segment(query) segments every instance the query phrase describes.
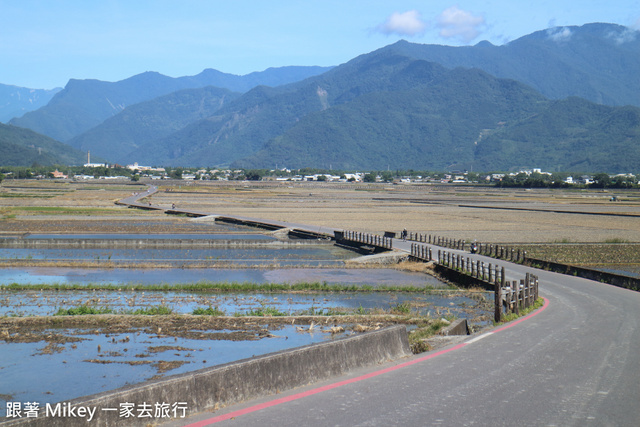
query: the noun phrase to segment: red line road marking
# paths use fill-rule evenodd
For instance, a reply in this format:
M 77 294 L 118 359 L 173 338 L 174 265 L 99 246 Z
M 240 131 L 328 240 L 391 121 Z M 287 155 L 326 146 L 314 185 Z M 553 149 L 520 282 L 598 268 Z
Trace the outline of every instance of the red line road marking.
M 282 398 L 276 399 L 247 408 L 239 410 L 187 425 L 186 427 L 203 427 L 271 407 L 299 399 L 350 384 L 371 378 L 431 359 L 436 357 L 462 348 L 470 344 L 469 342 L 464 342 L 448 349 L 444 350 L 407 362 L 347 380 L 331 384 Z M 544 302 L 543 306 L 537 310 L 492 332 L 494 334 L 514 326 L 538 314 L 548 307 L 549 301 L 543 297 Z

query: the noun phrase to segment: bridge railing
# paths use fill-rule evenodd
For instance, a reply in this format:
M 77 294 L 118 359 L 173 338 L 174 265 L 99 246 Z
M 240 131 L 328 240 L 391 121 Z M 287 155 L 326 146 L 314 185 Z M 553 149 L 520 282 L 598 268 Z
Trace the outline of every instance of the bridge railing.
M 504 267 L 478 260 L 474 260 L 465 255 L 443 250 L 434 251 L 431 247 L 412 242 L 410 254 L 412 258 L 423 261 L 432 261 L 450 273 L 449 276 L 455 280 L 463 276 L 472 278 L 472 284 L 480 284 L 486 289 L 494 289 L 494 318 L 496 322 L 501 322 L 504 314 L 517 313 L 522 309 L 532 306 L 539 296 L 538 291 L 539 287 L 537 276 L 527 273 L 523 279 L 515 280 L 507 280 Z
M 335 233 L 336 241 L 342 241 L 353 242 L 387 250 L 391 250 L 393 247 L 393 242 L 392 238 L 378 235 L 348 230 L 343 230 L 345 231 Z

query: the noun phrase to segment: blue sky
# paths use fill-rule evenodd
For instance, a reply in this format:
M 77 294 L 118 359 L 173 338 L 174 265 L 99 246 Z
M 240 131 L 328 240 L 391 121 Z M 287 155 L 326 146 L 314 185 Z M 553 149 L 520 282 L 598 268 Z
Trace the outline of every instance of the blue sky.
M 472 45 L 484 40 L 500 45 L 535 31 L 555 26 L 580 25 L 593 22 L 615 23 L 640 30 L 640 2 L 636 0 L 618 0 L 607 2 L 599 0 L 541 0 L 529 3 L 512 0 L 460 1 L 436 0 L 409 1 L 403 0 L 221 0 L 0 0 L 0 83 L 33 88 L 63 87 L 70 78 L 117 81 L 145 71 L 156 71 L 172 77 L 197 74 L 207 67 L 234 74 L 243 74 L 286 65 L 336 65 L 402 39 L 418 43 L 454 45 Z

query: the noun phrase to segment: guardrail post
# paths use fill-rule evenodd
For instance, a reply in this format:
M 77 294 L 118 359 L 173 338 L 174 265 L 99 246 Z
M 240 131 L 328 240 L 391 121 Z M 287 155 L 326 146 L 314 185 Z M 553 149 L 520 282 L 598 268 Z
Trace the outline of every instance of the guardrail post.
M 503 309 L 502 304 L 502 288 L 500 284 L 496 283 L 494 293 L 494 318 L 495 322 L 501 322 Z

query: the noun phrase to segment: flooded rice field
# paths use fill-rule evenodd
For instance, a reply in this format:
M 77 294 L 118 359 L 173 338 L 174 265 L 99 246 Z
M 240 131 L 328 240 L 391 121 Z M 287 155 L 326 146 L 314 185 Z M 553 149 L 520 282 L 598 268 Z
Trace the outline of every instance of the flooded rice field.
M 491 296 L 478 293 L 472 297 L 459 295 L 454 292 L 426 293 L 371 292 L 251 294 L 210 293 L 107 291 L 15 291 L 3 290 L 0 294 L 0 316 L 23 316 L 0 318 L 0 362 L 0 399 L 8 401 L 51 403 L 96 393 L 147 380 L 221 364 L 273 352 L 347 336 L 386 325 L 365 314 L 388 313 L 396 307 L 406 305 L 415 314 L 429 315 L 435 318 L 467 317 L 476 325 L 486 324 L 491 317 Z M 141 316 L 121 315 L 79 316 L 56 316 L 47 318 L 57 320 L 32 325 L 28 332 L 13 322 L 30 322 L 29 316 L 52 316 L 56 311 L 83 305 L 108 309 L 115 313 L 125 313 L 163 306 L 178 314 L 191 314 L 199 310 L 213 309 L 227 317 L 201 316 Z M 272 317 L 245 317 L 269 312 Z
M 0 259 L 32 261 L 30 266 L 0 268 L 0 317 L 0 401 L 52 403 L 113 389 L 126 385 L 346 336 L 385 326 L 389 322 L 372 320 L 375 316 L 386 316 L 401 306 L 405 313 L 441 318 L 464 317 L 482 326 L 491 318 L 490 298 L 482 293 L 461 295 L 430 275 L 388 268 L 344 268 L 344 262 L 359 255 L 354 252 L 325 243 L 283 244 L 268 234 L 248 233 L 223 227 L 210 234 L 190 235 L 176 234 L 138 235 L 92 234 L 72 235 L 34 234 L 18 237 L 27 240 L 74 240 L 225 240 L 250 242 L 247 246 L 196 248 L 101 247 L 73 247 L 57 244 L 41 247 L 0 247 Z M 200 283 L 279 284 L 313 283 L 366 286 L 374 292 L 286 292 L 282 293 L 190 291 L 179 290 L 179 285 Z M 110 261 L 110 268 L 37 267 L 41 260 Z M 229 268 L 175 268 L 204 260 L 225 261 Z M 105 314 L 94 316 L 60 316 L 81 307 L 89 307 Z M 425 292 L 400 292 L 374 291 L 375 287 L 424 288 Z M 131 268 L 131 261 L 160 265 L 166 268 Z M 54 290 L 52 285 L 75 285 L 77 290 Z M 9 285 L 31 285 L 28 290 L 12 290 Z M 118 262 L 127 263 L 129 268 L 118 268 Z M 0 402 L 0 417 L 7 406 Z M 115 290 L 103 289 L 107 286 L 117 286 Z M 154 290 L 164 284 L 168 289 Z M 154 312 L 168 315 L 145 315 Z
M 22 285 L 35 284 L 79 284 L 83 285 L 100 284 L 124 285 L 129 284 L 151 285 L 207 282 L 252 283 L 313 283 L 346 284 L 380 286 L 422 286 L 443 287 L 444 283 L 432 276 L 421 273 L 411 272 L 388 268 L 369 269 L 348 268 L 271 268 L 267 269 L 257 268 L 176 268 L 150 269 L 120 268 L 104 268 L 27 267 L 29 268 L 10 268 L 0 269 L 0 285 L 18 284 Z
M 410 306 L 414 314 L 433 316 L 450 315 L 457 317 L 467 317 L 469 308 L 478 307 L 478 300 L 445 292 L 419 294 L 413 293 L 385 292 L 279 293 L 232 293 L 202 292 L 194 293 L 163 291 L 93 290 L 81 291 L 77 290 L 69 291 L 44 290 L 36 291 L 18 291 L 2 289 L 0 293 L 0 316 L 14 317 L 37 316 L 51 316 L 63 309 L 85 306 L 108 310 L 113 313 L 131 313 L 157 307 L 165 307 L 174 314 L 192 314 L 196 308 L 212 307 L 225 316 L 239 316 L 257 312 L 267 308 L 281 315 L 291 316 L 324 315 L 335 313 L 370 312 L 379 312 L 392 310 L 396 306 L 406 304 Z

